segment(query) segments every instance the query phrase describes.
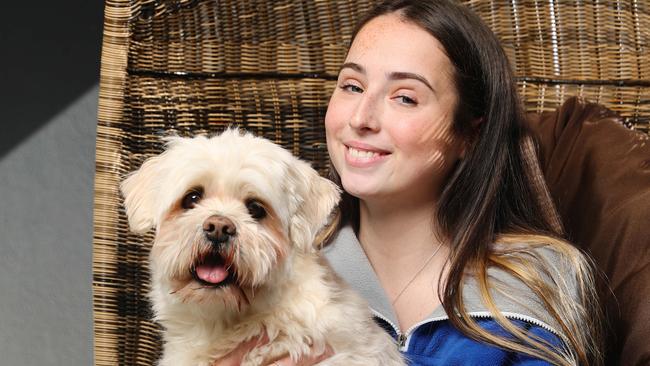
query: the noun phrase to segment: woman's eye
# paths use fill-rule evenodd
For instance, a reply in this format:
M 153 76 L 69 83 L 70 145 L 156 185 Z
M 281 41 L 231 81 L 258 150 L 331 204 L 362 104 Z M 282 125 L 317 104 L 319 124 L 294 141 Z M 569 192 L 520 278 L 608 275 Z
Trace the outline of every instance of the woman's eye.
M 340 88 L 346 91 L 352 92 L 355 93 L 362 93 L 363 91 L 363 89 L 356 85 L 352 84 L 345 84 L 340 87 Z
M 265 209 L 258 201 L 251 199 L 246 202 L 246 207 L 248 211 L 252 218 L 256 220 L 260 220 L 267 216 L 267 213 Z
M 203 191 L 200 189 L 195 189 L 190 191 L 183 197 L 183 198 L 181 202 L 181 207 L 184 209 L 191 209 L 195 207 L 198 202 L 202 199 L 203 195 Z
M 402 95 L 395 98 L 401 103 L 411 105 L 417 105 L 417 102 L 413 99 L 407 96 Z

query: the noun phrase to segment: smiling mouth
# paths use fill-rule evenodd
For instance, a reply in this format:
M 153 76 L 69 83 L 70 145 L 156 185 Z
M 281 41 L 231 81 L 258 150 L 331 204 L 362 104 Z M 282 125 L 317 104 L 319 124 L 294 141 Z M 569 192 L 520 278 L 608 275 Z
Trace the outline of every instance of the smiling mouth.
M 364 164 L 362 165 L 370 164 L 382 160 L 386 156 L 391 153 L 386 151 L 371 150 L 345 145 L 346 149 L 346 155 L 349 162 L 354 165 L 359 164 Z
M 231 265 L 228 265 L 223 257 L 217 252 L 210 252 L 194 264 L 190 270 L 190 274 L 194 280 L 203 286 L 217 288 L 229 285 L 235 282 L 235 278 L 234 271 Z
M 387 154 L 382 154 L 378 152 L 365 150 L 360 150 L 352 147 L 348 147 L 348 150 L 351 157 L 355 158 L 368 159 L 377 157 L 382 155 L 386 155 Z

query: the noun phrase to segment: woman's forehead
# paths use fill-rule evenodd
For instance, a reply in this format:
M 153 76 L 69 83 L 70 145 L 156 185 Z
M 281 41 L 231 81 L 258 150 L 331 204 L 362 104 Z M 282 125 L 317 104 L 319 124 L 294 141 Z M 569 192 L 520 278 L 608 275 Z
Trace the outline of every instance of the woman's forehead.
M 439 78 L 441 74 L 452 75 L 453 67 L 443 47 L 438 40 L 421 27 L 411 22 L 405 20 L 399 15 L 394 13 L 376 17 L 364 25 L 357 34 L 348 52 L 345 63 L 354 63 L 360 65 L 368 72 L 378 71 L 383 73 L 406 72 L 413 72 L 425 75 L 428 79 Z

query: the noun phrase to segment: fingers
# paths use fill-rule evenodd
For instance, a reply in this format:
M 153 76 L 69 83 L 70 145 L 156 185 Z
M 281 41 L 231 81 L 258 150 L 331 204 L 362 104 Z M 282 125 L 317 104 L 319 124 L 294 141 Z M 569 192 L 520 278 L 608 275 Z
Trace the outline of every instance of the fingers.
M 312 352 L 309 354 L 302 357 L 295 362 L 288 356 L 270 363 L 268 366 L 311 366 L 315 365 L 324 360 L 330 357 L 334 354 L 332 348 L 328 345 L 323 353 L 318 354 L 314 354 L 314 347 L 310 347 Z
M 210 366 L 240 366 L 243 357 L 252 349 L 270 342 L 265 331 L 262 335 L 240 344 L 237 348 L 225 356 L 214 361 Z M 334 353 L 332 349 L 328 344 L 322 353 L 316 353 L 313 346 L 310 349 L 310 353 L 305 355 L 295 362 L 288 356 L 271 362 L 268 366 L 312 366 L 332 356 Z
M 268 343 L 268 337 L 265 332 L 262 336 L 257 337 L 250 339 L 250 340 L 240 344 L 237 348 L 225 356 L 214 361 L 210 366 L 240 366 L 243 358 L 250 350 L 261 345 Z

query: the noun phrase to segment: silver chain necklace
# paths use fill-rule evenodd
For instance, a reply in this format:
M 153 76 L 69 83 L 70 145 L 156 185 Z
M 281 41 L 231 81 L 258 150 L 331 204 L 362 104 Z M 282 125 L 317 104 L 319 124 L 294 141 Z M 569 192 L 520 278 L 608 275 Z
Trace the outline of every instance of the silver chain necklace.
M 434 251 L 431 255 L 424 263 L 421 267 L 412 277 L 406 284 L 394 299 L 393 299 L 391 304 L 394 306 L 395 304 L 410 285 L 426 267 L 435 256 L 440 249 L 442 245 L 442 241 Z

